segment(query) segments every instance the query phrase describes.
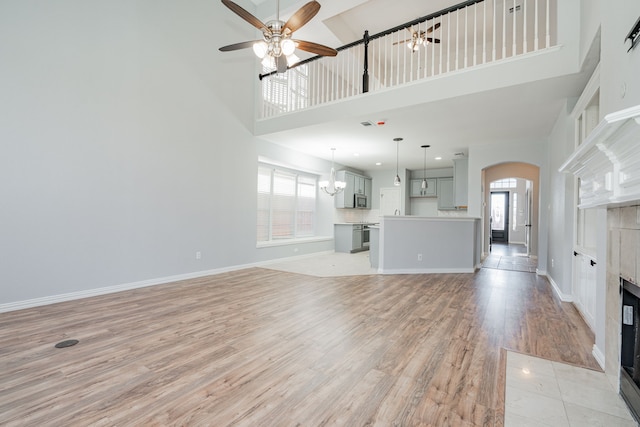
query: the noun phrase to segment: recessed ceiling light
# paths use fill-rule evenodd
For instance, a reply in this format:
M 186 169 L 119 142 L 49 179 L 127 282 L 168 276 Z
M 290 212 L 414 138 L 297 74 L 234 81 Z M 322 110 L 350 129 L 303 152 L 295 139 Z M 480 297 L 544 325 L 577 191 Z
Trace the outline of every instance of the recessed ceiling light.
M 376 162 L 376 166 L 380 166 L 383 164 L 380 162 Z
M 438 156 L 439 157 L 435 157 L 435 160 L 442 160 L 442 157 Z
M 354 156 L 357 157 L 359 156 L 359 153 L 353 153 Z

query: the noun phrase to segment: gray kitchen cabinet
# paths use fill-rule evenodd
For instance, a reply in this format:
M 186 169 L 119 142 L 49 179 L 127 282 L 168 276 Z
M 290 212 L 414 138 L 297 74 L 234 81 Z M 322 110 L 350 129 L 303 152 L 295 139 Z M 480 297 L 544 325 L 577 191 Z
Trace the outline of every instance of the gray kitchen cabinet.
M 454 205 L 460 209 L 466 209 L 468 204 L 468 158 L 453 159 L 454 165 Z
M 427 178 L 427 188 L 422 190 L 422 179 L 412 179 L 410 182 L 411 186 L 410 197 L 437 197 L 437 178 Z
M 366 178 L 362 176 L 354 175 L 354 194 L 360 194 L 364 195 L 365 193 L 365 184 Z
M 455 210 L 456 208 L 454 202 L 454 182 L 453 178 L 438 178 L 437 182 L 438 188 L 438 210 Z
M 336 172 L 336 180 L 346 182 L 345 190 L 335 196 L 335 208 L 355 208 L 354 195 L 365 195 L 367 198 L 367 202 L 366 209 L 371 209 L 372 183 L 371 178 L 355 174 L 348 171 L 342 170 Z
M 335 208 L 354 208 L 354 174 L 343 170 L 336 172 L 336 180 L 346 182 L 345 190 L 335 196 Z
M 363 240 L 363 224 L 335 224 L 334 227 L 335 252 L 341 252 L 350 253 L 357 252 L 368 249 L 368 243 L 365 247 Z
M 366 178 L 364 183 L 365 187 L 365 193 L 364 193 L 367 198 L 367 203 L 366 208 L 371 210 L 372 206 L 372 193 L 373 195 L 372 186 L 372 179 L 368 178 Z

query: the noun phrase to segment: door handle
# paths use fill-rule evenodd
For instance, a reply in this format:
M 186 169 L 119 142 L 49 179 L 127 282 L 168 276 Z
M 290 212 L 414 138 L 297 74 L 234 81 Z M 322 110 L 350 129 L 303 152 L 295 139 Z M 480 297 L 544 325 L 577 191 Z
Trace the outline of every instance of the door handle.
M 596 265 L 597 264 L 594 260 L 590 260 L 590 264 L 592 267 Z

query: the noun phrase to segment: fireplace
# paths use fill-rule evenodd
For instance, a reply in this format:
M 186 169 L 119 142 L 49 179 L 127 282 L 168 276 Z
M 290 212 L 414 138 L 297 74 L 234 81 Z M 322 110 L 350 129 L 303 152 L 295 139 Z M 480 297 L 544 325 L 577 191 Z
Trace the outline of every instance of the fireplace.
M 640 420 L 640 303 L 640 287 L 622 278 L 621 277 L 622 301 L 622 322 L 620 384 L 620 393 L 627 404 L 636 420 Z

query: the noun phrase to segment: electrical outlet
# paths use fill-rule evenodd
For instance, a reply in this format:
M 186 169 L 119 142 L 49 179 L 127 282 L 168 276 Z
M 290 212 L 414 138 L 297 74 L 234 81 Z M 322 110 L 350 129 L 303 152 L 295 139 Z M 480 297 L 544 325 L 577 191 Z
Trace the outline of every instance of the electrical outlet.
M 417 256 L 418 261 L 422 261 L 422 255 L 420 252 Z
M 195 258 L 198 260 L 200 260 L 202 256 L 201 252 L 199 251 L 197 251 L 195 255 Z
M 553 269 L 554 265 L 554 259 L 552 259 L 551 262 L 551 266 Z

